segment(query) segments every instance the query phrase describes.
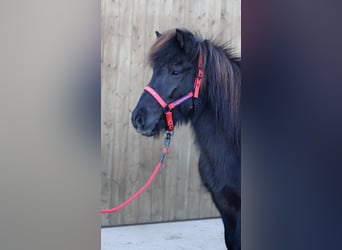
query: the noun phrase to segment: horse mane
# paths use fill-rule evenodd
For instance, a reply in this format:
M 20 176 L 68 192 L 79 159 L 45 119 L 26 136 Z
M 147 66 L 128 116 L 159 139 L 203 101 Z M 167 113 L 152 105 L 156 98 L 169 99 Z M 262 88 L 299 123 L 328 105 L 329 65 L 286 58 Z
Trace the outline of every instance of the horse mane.
M 230 138 L 233 138 L 235 143 L 240 147 L 240 102 L 241 84 L 240 61 L 239 57 L 234 57 L 231 49 L 228 44 L 218 44 L 210 40 L 203 40 L 199 45 L 204 57 L 203 66 L 204 72 L 203 87 L 202 91 L 206 91 L 207 93 L 208 100 L 215 114 L 215 118 L 222 123 L 224 131 L 228 132 Z
M 203 64 L 204 76 L 200 91 L 200 95 L 205 91 L 207 98 L 205 105 L 209 105 L 214 113 L 217 120 L 234 144 L 240 149 L 240 102 L 241 84 L 240 59 L 234 56 L 231 49 L 227 43 L 220 44 L 211 40 L 203 40 L 198 35 L 194 35 L 198 45 L 194 50 L 193 60 L 197 59 L 201 50 L 203 57 Z M 163 33 L 152 46 L 149 53 L 149 63 L 153 65 L 161 61 L 165 61 L 174 56 L 171 52 L 176 40 L 176 29 L 171 29 Z

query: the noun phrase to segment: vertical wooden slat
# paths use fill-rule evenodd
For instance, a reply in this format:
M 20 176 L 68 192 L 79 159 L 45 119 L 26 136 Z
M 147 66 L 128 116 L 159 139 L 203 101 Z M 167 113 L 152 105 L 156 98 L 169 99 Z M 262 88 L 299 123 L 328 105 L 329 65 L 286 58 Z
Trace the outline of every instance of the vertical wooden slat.
M 211 36 L 215 39 L 220 40 L 222 39 L 222 34 L 225 33 L 225 28 L 222 30 L 220 26 L 221 10 L 221 2 L 223 1 L 210 1 L 208 9 L 208 15 L 207 20 L 209 28 L 210 36 Z
M 186 27 L 194 32 L 199 32 L 201 29 L 198 24 L 199 15 L 200 11 L 199 10 L 201 1 L 191 0 L 187 0 L 189 1 L 185 1 L 186 10 L 186 14 L 185 19 Z
M 132 60 L 131 56 L 132 52 L 131 46 L 133 30 L 132 32 L 133 6 L 133 0 L 124 0 L 125 4 L 120 5 L 120 11 L 121 15 L 126 17 L 126 20 L 122 20 L 121 26 L 119 31 L 123 39 L 122 40 L 123 45 L 122 49 L 123 61 L 123 72 L 119 72 L 122 74 L 122 79 L 119 80 L 118 83 L 122 88 L 122 94 L 124 97 L 123 102 L 118 108 L 118 112 L 122 113 L 121 117 L 122 121 L 122 129 L 120 130 L 120 134 L 123 139 L 118 141 L 124 144 L 120 151 L 120 155 L 119 166 L 123 167 L 125 171 L 122 172 L 121 180 L 123 180 L 123 184 L 121 187 L 124 191 L 121 200 L 123 201 L 127 199 L 132 193 L 132 183 L 129 172 L 130 168 L 128 164 L 129 162 L 128 158 L 130 158 L 129 151 L 131 147 L 131 144 L 129 140 L 129 129 L 131 126 L 130 122 L 129 109 L 129 105 L 130 89 L 129 87 L 131 79 L 131 65 Z M 123 224 L 131 223 L 134 221 L 132 211 L 131 213 L 132 209 L 128 209 L 127 211 L 121 211 L 121 220 Z M 125 155 L 127 157 L 121 157 Z
M 163 212 L 163 217 L 165 221 L 174 220 L 176 217 L 175 201 L 177 193 L 176 194 L 177 184 L 177 171 L 178 167 L 176 151 L 178 151 L 173 149 L 178 146 L 177 137 L 178 139 L 180 131 L 177 126 L 175 134 L 173 137 L 171 144 L 170 152 L 165 163 L 165 174 L 163 196 L 163 205 L 164 203 Z M 179 23 L 184 23 L 184 16 L 185 14 L 182 0 L 174 0 L 170 1 L 172 5 L 172 15 L 170 16 L 169 27 L 163 25 L 164 29 L 160 31 L 169 30 L 167 29 L 179 27 Z
M 143 185 L 149 177 L 155 166 L 159 154 L 158 150 L 159 146 L 156 141 L 149 138 L 143 138 L 142 142 L 144 146 L 141 149 L 141 154 L 142 164 L 140 170 L 139 176 L 140 180 L 140 184 Z M 148 1 L 148 6 L 146 7 L 145 32 L 145 57 L 147 56 L 148 48 L 151 46 L 155 39 L 155 35 L 154 31 L 158 29 L 159 17 L 159 1 L 155 0 L 150 0 L 152 1 Z M 138 199 L 138 222 L 143 223 L 151 221 L 152 194 L 152 189 L 150 188 Z M 149 81 L 151 74 L 151 70 L 147 65 L 144 69 L 144 74 L 145 84 Z M 150 156 L 154 154 L 154 158 Z M 142 90 L 139 92 L 142 93 Z M 146 57 L 145 60 L 146 63 Z
M 185 26 L 185 15 L 187 11 L 186 7 L 187 7 L 184 0 L 173 0 L 172 3 L 172 18 L 171 16 L 172 22 L 172 27 L 169 28 L 176 28 L 176 27 L 180 28 L 184 28 Z
M 232 34 L 232 46 L 237 55 L 241 55 L 241 0 L 232 0 L 233 4 L 232 9 L 232 28 L 231 26 L 232 31 L 231 36 Z
M 221 30 L 225 28 L 225 32 L 223 32 L 222 37 L 224 40 L 225 41 L 230 41 L 231 43 L 232 37 L 232 27 L 233 25 L 232 21 L 233 10 L 233 4 L 232 0 L 228 1 L 224 0 L 221 1 L 222 5 L 222 12 L 220 20 L 220 24 Z
M 157 175 L 154 181 L 151 186 L 151 196 L 152 200 L 151 207 L 151 221 L 160 221 L 164 220 L 163 215 L 165 182 L 166 169 L 167 165 L 164 165 L 159 175 Z M 156 10 L 159 14 L 158 17 L 158 21 L 155 25 L 154 30 L 149 30 L 152 35 L 153 39 L 153 43 L 156 39 L 155 30 L 162 31 L 166 29 L 169 29 L 171 25 L 172 9 L 172 0 L 163 0 L 159 2 L 159 6 L 156 6 Z M 163 135 L 161 135 L 159 140 L 154 140 L 156 146 L 156 150 L 154 153 L 155 157 L 154 163 L 151 165 L 156 165 L 159 156 L 161 151 Z
M 117 195 L 117 188 L 115 188 L 114 182 L 112 176 L 113 169 L 112 162 L 114 150 L 114 146 L 113 144 L 116 122 L 115 124 L 114 100 L 115 82 L 118 76 L 116 71 L 117 67 L 117 59 L 118 47 L 112 42 L 116 40 L 114 30 L 119 26 L 119 12 L 117 7 L 119 3 L 119 0 L 111 1 L 105 0 L 103 7 L 104 8 L 103 13 L 105 15 L 103 19 L 103 37 L 102 73 L 101 90 L 102 124 L 101 128 L 102 138 L 101 148 L 102 160 L 102 174 L 101 178 L 102 182 L 102 204 L 105 209 L 112 205 L 112 197 Z M 108 215 L 102 215 L 102 222 L 104 225 L 111 224 Z
M 197 22 L 201 30 L 200 31 L 203 37 L 206 38 L 211 38 L 213 34 L 211 30 L 209 30 L 209 23 L 210 25 L 209 18 L 209 9 L 212 7 L 209 5 L 215 4 L 215 2 L 204 1 L 200 1 L 199 4 L 198 12 L 197 17 Z M 210 194 L 206 191 L 202 185 L 199 193 L 200 197 L 199 212 L 198 216 L 201 218 L 209 217 L 211 215 L 208 213 L 211 209 L 212 201 Z
M 188 184 L 189 182 L 188 188 L 189 198 L 188 215 L 189 219 L 198 218 L 200 209 L 200 199 L 201 189 L 200 178 L 198 170 L 198 158 L 199 156 L 197 148 L 195 146 L 191 146 L 189 154 L 190 154 L 189 160 L 191 165 L 191 170 L 188 177 Z M 194 143 L 194 139 L 192 139 L 192 143 Z
M 163 31 L 167 30 L 171 28 L 172 28 L 172 24 L 173 10 L 173 0 L 162 0 L 160 1 L 159 10 L 159 17 L 158 30 Z
M 117 184 L 118 192 L 118 196 L 114 197 L 112 207 L 126 199 L 125 184 L 127 174 L 126 173 L 127 169 L 126 166 L 127 162 L 124 156 L 127 151 L 127 133 L 129 124 L 128 113 L 128 102 L 129 90 L 128 85 L 130 73 L 130 54 L 131 50 L 130 48 L 131 38 L 132 0 L 121 0 L 119 6 L 119 26 L 117 32 L 118 39 L 120 39 L 118 58 L 118 76 L 116 84 L 115 100 L 116 134 L 113 142 L 115 145 L 114 149 L 113 168 L 113 178 Z M 120 211 L 117 213 L 111 215 L 111 220 L 117 221 L 117 223 L 125 223 L 125 211 Z
M 176 195 L 174 204 L 173 208 L 176 212 L 175 214 L 177 219 L 187 219 L 188 203 L 188 178 L 190 171 L 191 166 L 189 159 L 190 149 L 192 145 L 192 140 L 190 131 L 191 131 L 189 126 L 183 126 L 177 130 L 178 137 L 175 141 L 176 146 L 177 145 L 176 149 L 177 161 L 177 174 L 176 191 Z
M 140 94 L 139 91 L 143 88 L 139 88 L 139 82 L 142 82 L 142 76 L 144 52 L 143 50 L 144 42 L 144 30 L 145 26 L 143 21 L 145 17 L 145 3 L 138 0 L 133 0 L 132 7 L 131 41 L 131 45 L 130 52 L 131 50 L 130 67 L 130 76 L 126 84 L 129 88 L 128 103 L 128 114 L 127 121 L 128 125 L 127 142 L 127 149 L 125 153 L 126 168 L 125 185 L 125 200 L 132 195 L 140 188 L 139 184 L 139 172 L 141 137 L 130 124 L 130 120 L 131 114 L 138 100 Z M 126 207 L 124 213 L 124 218 L 125 224 L 131 224 L 137 222 L 138 212 L 137 200 L 133 202 L 131 205 Z
M 197 18 L 197 24 L 195 29 L 199 29 L 198 32 L 205 38 L 209 38 L 211 34 L 211 30 L 209 30 L 209 16 L 211 5 L 216 3 L 213 1 L 198 1 L 198 5 L 199 5 L 198 9 Z

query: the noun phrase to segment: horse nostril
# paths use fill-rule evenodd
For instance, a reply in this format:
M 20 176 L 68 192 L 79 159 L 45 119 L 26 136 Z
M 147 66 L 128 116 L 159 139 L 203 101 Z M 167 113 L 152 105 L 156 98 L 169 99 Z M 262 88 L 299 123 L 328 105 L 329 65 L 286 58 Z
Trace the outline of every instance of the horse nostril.
M 143 129 L 144 125 L 144 119 L 143 115 L 138 114 L 135 119 L 135 122 L 137 129 Z

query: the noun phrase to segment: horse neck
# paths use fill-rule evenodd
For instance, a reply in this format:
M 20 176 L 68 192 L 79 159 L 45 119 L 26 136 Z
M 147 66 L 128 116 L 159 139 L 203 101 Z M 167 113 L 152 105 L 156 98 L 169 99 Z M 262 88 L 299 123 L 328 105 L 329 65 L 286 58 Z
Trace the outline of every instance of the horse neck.
M 240 131 L 239 124 L 233 124 L 231 120 L 236 118 L 230 116 L 231 108 L 227 98 L 222 98 L 220 87 L 222 87 L 222 82 L 218 82 L 217 79 L 211 79 L 212 74 L 207 73 L 206 86 L 200 90 L 200 94 L 199 99 L 195 101 L 195 111 L 191 121 L 197 138 L 201 138 L 204 143 L 213 140 L 212 143 L 219 138 L 224 141 L 227 146 L 235 148 L 238 153 L 240 149 Z M 230 61 L 233 72 L 236 76 L 237 89 L 240 87 L 240 71 L 239 66 L 232 61 Z M 221 86 L 215 86 L 215 84 L 221 84 Z
M 225 135 L 229 135 L 229 123 L 223 119 L 220 118 L 224 116 L 223 110 L 215 111 L 215 107 L 208 96 L 205 94 L 201 94 L 200 99 L 195 101 L 195 108 L 194 113 L 191 120 L 192 125 L 195 129 L 195 133 L 202 134 L 210 134 L 210 131 L 218 130 Z

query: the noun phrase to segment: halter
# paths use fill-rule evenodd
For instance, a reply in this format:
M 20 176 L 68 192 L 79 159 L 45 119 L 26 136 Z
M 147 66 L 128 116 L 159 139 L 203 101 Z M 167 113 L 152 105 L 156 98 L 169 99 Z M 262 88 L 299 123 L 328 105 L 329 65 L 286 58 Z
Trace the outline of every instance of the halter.
M 179 105 L 187 100 L 191 98 L 198 98 L 200 86 L 201 86 L 203 75 L 203 67 L 202 69 L 203 61 L 202 54 L 200 51 L 198 62 L 198 71 L 194 81 L 194 90 L 189 92 L 189 93 L 178 99 L 168 104 L 164 101 L 162 97 L 152 88 L 149 86 L 147 86 L 143 89 L 147 92 L 152 96 L 165 111 L 166 120 L 167 126 L 167 130 L 169 131 L 173 131 L 174 127 L 174 125 L 172 115 L 172 110 Z

